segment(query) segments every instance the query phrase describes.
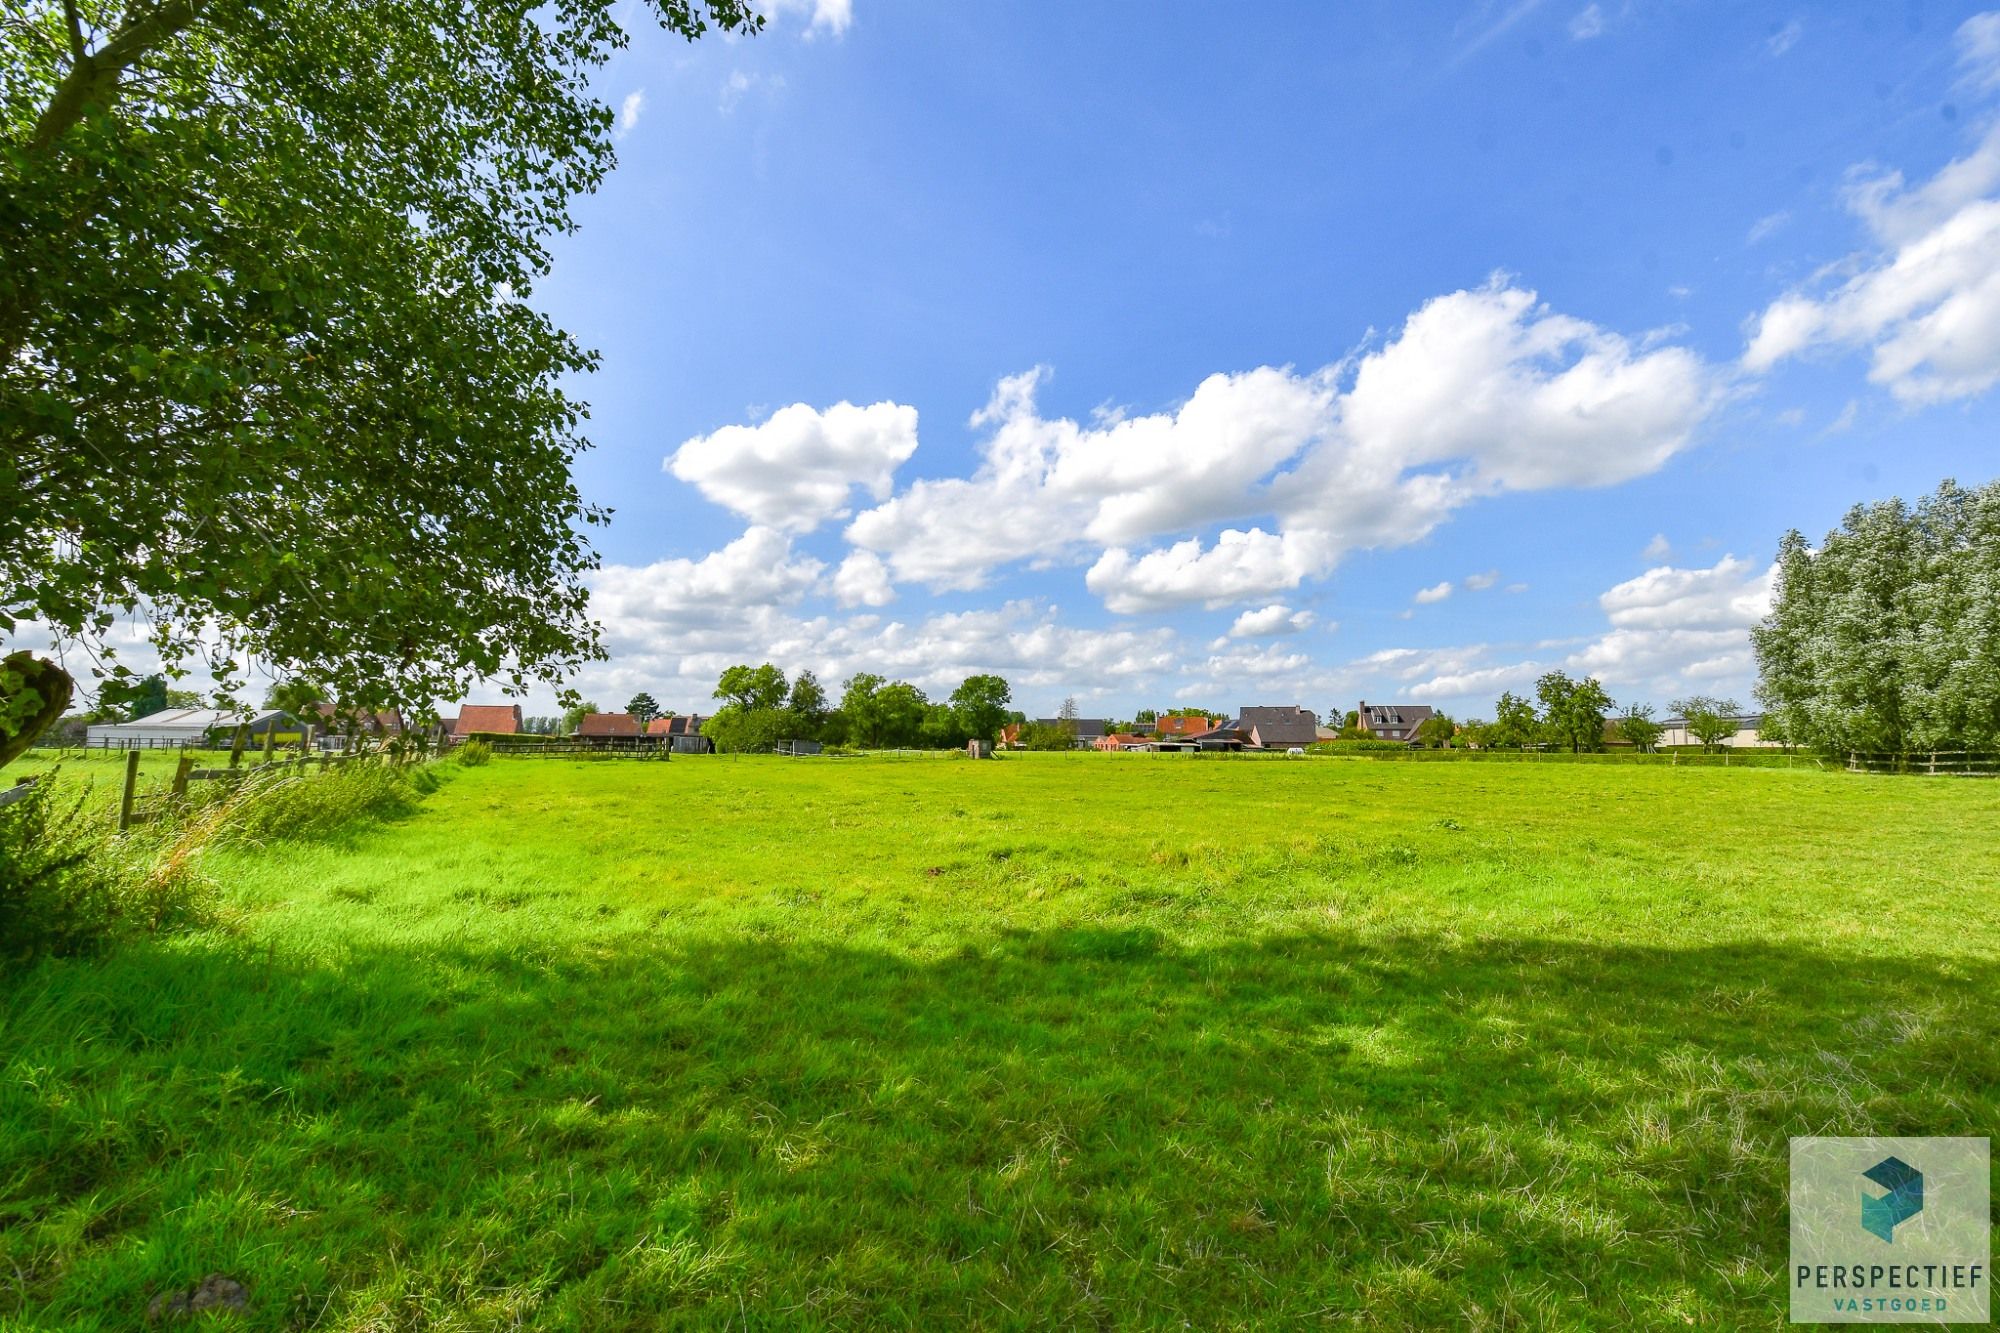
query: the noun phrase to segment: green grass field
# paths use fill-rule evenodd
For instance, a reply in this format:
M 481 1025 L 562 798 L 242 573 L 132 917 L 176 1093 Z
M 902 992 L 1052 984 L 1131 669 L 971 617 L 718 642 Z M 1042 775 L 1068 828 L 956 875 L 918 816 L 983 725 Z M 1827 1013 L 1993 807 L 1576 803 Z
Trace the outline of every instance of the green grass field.
M 246 1328 L 1353 1327 L 1780 1328 L 1789 1134 L 1988 1134 L 2000 1120 L 2000 783 L 1642 766 L 1221 761 L 1081 755 L 961 762 L 682 759 L 668 764 L 509 760 L 457 772 L 414 816 L 340 841 L 226 854 L 208 867 L 227 887 L 225 925 L 42 968 L 0 990 L 0 1311 L 20 1327 L 131 1328 L 154 1293 L 221 1271 L 251 1286 Z

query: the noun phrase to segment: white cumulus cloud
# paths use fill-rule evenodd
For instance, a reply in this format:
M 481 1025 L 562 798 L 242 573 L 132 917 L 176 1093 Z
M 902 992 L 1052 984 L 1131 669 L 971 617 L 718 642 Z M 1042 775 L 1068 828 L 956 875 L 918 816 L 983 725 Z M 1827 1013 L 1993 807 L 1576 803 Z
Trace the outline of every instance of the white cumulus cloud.
M 883 606 L 894 600 L 895 594 L 886 566 L 872 551 L 853 551 L 843 561 L 834 575 L 832 586 L 837 599 L 843 606 Z
M 1285 604 L 1275 603 L 1259 609 L 1245 611 L 1237 617 L 1226 634 L 1228 638 L 1258 638 L 1295 633 L 1310 627 L 1315 622 L 1311 611 L 1293 611 Z
M 1330 572 L 1348 551 L 1417 541 L 1462 505 L 1503 491 L 1611 485 L 1651 472 L 1683 448 L 1718 399 L 1713 374 L 1684 347 L 1638 344 L 1589 322 L 1552 312 L 1528 291 L 1500 280 L 1435 299 L 1415 312 L 1390 342 L 1358 359 L 1303 373 L 1282 367 L 1211 376 L 1175 409 L 1143 415 L 1106 415 L 1090 426 L 1042 415 L 1035 400 L 1046 370 L 1006 377 L 972 424 L 988 432 L 972 477 L 919 480 L 848 524 L 847 539 L 884 557 L 896 579 L 943 589 L 979 588 L 998 567 L 1017 561 L 1091 561 L 1086 584 L 1119 613 L 1266 600 Z M 1226 524 L 1213 540 L 1198 534 Z
M 792 531 L 808 531 L 826 520 L 848 514 L 853 491 L 858 487 L 879 501 L 892 491 L 894 470 L 914 453 L 919 439 L 916 408 L 885 401 L 862 407 L 843 401 L 820 412 L 801 402 L 778 410 L 759 425 L 727 427 L 686 441 L 664 463 L 674 476 L 695 485 L 707 497 L 757 524 Z
M 1820 346 L 1864 348 L 1870 355 L 1869 379 L 1908 405 L 1974 396 L 2000 381 L 2000 196 L 2000 124 L 1993 124 L 1973 148 L 1921 184 L 1910 185 L 1900 171 L 1863 167 L 1851 172 L 1846 203 L 1872 235 L 1873 248 L 1823 270 L 1813 281 L 1776 299 L 1753 321 L 1741 363 L 1756 374 Z M 2000 87 L 2000 16 L 1985 14 L 1966 21 L 1956 34 L 1968 80 L 1984 90 Z

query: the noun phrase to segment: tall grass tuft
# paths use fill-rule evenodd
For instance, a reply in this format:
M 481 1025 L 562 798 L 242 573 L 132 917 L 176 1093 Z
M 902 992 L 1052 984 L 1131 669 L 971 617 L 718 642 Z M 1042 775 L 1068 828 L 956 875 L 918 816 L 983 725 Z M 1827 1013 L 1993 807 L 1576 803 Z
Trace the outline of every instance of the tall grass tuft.
M 99 951 L 121 933 L 191 925 L 210 919 L 215 894 L 213 885 L 175 845 L 181 838 L 118 837 L 101 811 L 93 812 L 84 793 L 62 793 L 52 774 L 39 782 L 31 794 L 0 812 L 0 967 L 20 966 L 42 956 L 73 956 Z
M 455 757 L 460 764 L 466 766 L 482 766 L 490 762 L 493 753 L 492 748 L 488 743 L 475 739 L 466 742 L 456 750 Z
M 436 778 L 424 769 L 406 770 L 387 765 L 351 762 L 329 773 L 287 774 L 265 782 L 253 776 L 228 793 L 203 823 L 203 842 L 262 844 L 287 840 L 322 840 L 339 835 L 360 824 L 394 818 L 412 811 L 421 795 L 435 788 Z

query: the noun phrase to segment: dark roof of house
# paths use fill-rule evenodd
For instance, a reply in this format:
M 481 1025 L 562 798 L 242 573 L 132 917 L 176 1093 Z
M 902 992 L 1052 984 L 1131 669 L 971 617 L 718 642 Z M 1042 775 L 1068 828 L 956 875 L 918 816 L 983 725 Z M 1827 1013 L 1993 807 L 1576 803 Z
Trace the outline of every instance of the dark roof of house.
M 522 717 L 520 705 L 463 705 L 453 727 L 453 735 L 463 736 L 476 732 L 515 734 L 520 732 Z
M 637 718 L 629 713 L 590 713 L 580 719 L 576 734 L 583 736 L 637 736 L 642 732 Z
M 1244 707 L 1230 725 L 1248 734 L 1254 732 L 1256 740 L 1264 746 L 1309 744 L 1317 739 L 1318 721 L 1311 711 L 1298 706 Z
M 1095 739 L 1106 734 L 1106 719 L 1076 719 L 1046 718 L 1037 720 L 1038 724 L 1044 726 L 1061 726 L 1066 722 L 1074 728 L 1074 735 L 1080 739 Z
M 1357 710 L 1359 726 L 1385 739 L 1414 740 L 1418 727 L 1436 712 L 1431 706 L 1402 704 L 1370 705 L 1363 700 Z

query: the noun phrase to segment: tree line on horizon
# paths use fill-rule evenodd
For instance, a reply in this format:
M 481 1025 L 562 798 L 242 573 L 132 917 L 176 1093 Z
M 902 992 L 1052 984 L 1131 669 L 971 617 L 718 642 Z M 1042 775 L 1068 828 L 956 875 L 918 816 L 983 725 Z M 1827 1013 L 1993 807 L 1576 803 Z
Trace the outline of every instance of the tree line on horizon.
M 914 748 L 957 749 L 976 739 L 994 743 L 1005 725 L 1022 719 L 1011 707 L 1011 688 L 1005 678 L 989 673 L 970 675 L 943 700 L 933 700 L 916 684 L 864 672 L 848 677 L 836 701 L 808 668 L 789 679 L 783 669 L 769 662 L 758 665 L 736 664 L 722 671 L 712 695 L 722 704 L 702 722 L 701 731 L 723 754 L 767 752 L 780 741 L 801 740 L 866 749 Z M 525 729 L 558 734 L 574 731 L 584 715 L 603 711 L 587 700 L 571 707 L 561 718 L 526 718 Z M 666 713 L 649 692 L 641 691 L 625 707 L 643 726 Z

